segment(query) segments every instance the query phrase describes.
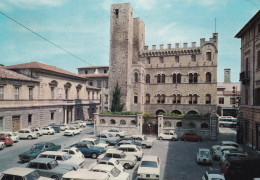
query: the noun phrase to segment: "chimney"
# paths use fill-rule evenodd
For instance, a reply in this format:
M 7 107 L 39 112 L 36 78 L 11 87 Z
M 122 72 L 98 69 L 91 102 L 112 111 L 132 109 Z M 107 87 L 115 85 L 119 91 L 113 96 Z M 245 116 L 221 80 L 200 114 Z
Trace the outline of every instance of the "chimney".
M 224 83 L 230 83 L 230 70 L 231 69 L 228 68 L 224 69 Z

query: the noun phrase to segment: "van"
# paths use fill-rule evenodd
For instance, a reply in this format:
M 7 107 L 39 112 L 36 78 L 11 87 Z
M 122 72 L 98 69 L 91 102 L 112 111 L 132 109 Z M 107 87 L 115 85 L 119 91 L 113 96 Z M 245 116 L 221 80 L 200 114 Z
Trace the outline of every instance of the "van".
M 226 179 L 233 180 L 250 180 L 254 178 L 255 177 L 259 177 L 260 175 L 260 157 L 227 157 L 225 161 L 223 162 L 221 166 L 221 170 L 224 175 Z

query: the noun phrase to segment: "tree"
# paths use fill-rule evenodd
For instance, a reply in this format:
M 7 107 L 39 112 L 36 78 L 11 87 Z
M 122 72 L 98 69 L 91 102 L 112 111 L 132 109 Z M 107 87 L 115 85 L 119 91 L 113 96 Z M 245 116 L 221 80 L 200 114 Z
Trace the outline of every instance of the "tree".
M 118 83 L 117 84 L 113 92 L 112 98 L 111 112 L 121 112 L 123 110 L 124 104 L 121 104 L 121 88 L 119 88 Z

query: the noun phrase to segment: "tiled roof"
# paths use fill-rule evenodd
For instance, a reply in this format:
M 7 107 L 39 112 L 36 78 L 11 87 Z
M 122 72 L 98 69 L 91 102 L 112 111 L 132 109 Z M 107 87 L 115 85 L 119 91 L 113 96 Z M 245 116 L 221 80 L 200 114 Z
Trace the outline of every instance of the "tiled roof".
M 109 66 L 103 66 L 105 65 L 101 66 L 92 66 L 80 67 L 76 69 L 88 69 L 101 68 L 109 68 Z
M 6 66 L 3 68 L 10 69 L 40 69 L 50 71 L 61 74 L 66 75 L 67 75 L 79 78 L 85 79 L 85 78 L 76 74 L 62 69 L 57 67 L 45 64 L 38 62 L 30 62 L 28 63 L 20 64 L 8 66 Z
M 27 81 L 35 82 L 39 82 L 39 81 L 34 79 L 18 73 L 4 68 L 2 67 L 0 67 L 0 79 L 10 79 L 14 80 Z
M 104 73 L 100 74 L 80 74 L 80 76 L 87 78 L 100 77 L 109 77 L 109 74 L 107 73 Z

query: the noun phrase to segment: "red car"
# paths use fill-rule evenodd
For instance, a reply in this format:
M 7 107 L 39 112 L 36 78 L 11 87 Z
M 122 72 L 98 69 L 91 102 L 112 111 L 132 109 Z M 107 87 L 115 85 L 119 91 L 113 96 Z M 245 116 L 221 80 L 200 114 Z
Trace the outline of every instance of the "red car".
M 0 141 L 5 143 L 5 146 L 12 146 L 13 142 L 13 140 L 12 139 L 5 136 L 6 135 L 1 135 L 0 137 Z
M 201 136 L 196 134 L 197 133 L 191 132 L 185 132 L 181 137 L 180 139 L 183 141 L 202 141 L 202 137 Z

